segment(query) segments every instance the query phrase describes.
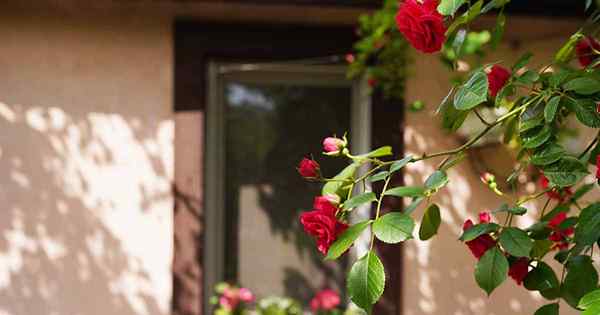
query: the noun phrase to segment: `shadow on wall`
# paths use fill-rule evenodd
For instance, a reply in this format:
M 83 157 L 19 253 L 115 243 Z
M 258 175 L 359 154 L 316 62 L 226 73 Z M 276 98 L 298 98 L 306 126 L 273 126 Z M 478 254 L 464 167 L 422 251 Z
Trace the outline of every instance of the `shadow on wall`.
M 2 182 L 0 189 L 0 202 L 3 208 L 0 212 L 0 314 L 22 315 L 31 314 L 85 314 L 94 315 L 167 314 L 171 289 L 170 268 L 172 248 L 171 227 L 172 203 L 170 181 L 172 177 L 172 122 L 149 117 L 123 117 L 115 113 L 67 112 L 59 108 L 10 105 L 0 103 L 0 171 Z

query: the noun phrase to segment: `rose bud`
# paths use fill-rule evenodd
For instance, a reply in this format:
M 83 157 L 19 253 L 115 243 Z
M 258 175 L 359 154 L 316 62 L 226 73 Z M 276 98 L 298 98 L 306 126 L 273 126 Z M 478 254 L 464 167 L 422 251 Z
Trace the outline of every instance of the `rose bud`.
M 396 23 L 399 30 L 410 44 L 416 49 L 425 53 L 432 53 L 440 51 L 446 39 L 445 33 L 447 29 L 444 24 L 443 17 L 437 10 L 439 4 L 439 0 L 425 0 L 421 1 L 413 0 L 405 0 L 400 6 L 396 18 Z
M 345 59 L 348 64 L 352 64 L 355 60 L 355 56 L 353 54 L 349 53 L 345 55 Z
M 488 87 L 489 93 L 491 97 L 495 98 L 497 94 L 504 86 L 512 74 L 506 69 L 497 65 L 493 65 L 491 71 L 487 74 L 488 82 Z
M 591 37 L 587 36 L 579 41 L 576 46 L 576 54 L 579 62 L 582 67 L 586 67 L 590 65 L 598 56 L 597 51 L 600 51 L 600 43 Z
M 343 150 L 346 146 L 346 142 L 345 140 L 334 137 L 328 137 L 323 140 L 323 149 L 325 154 L 330 155 L 338 155 L 342 149 Z
M 319 174 L 320 166 L 315 160 L 307 158 L 303 158 L 300 162 L 298 168 L 297 168 L 299 173 L 303 178 L 308 179 L 317 179 L 319 178 Z
M 498 189 L 498 185 L 497 183 L 494 175 L 490 173 L 486 172 L 487 173 L 482 174 L 480 178 L 481 178 L 482 182 L 485 184 L 493 191 L 498 195 L 503 195 L 503 193 Z
M 596 156 L 596 168 L 597 166 L 596 177 L 597 181 L 600 181 L 600 154 Z

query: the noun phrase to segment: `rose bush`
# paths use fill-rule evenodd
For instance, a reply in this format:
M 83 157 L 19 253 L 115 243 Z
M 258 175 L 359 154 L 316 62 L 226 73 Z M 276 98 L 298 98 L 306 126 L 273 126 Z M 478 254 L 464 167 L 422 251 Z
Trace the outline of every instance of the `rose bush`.
M 516 202 L 508 200 L 491 213 L 480 213 L 478 224 L 465 220 L 460 238 L 475 257 L 474 276 L 478 285 L 489 295 L 509 277 L 526 290 L 537 292 L 550 302 L 537 310 L 536 315 L 558 314 L 560 308 L 569 306 L 582 311 L 584 315 L 600 314 L 600 291 L 598 287 L 598 273 L 592 258 L 594 248 L 600 245 L 600 202 L 581 199 L 596 186 L 591 180 L 600 178 L 600 131 L 579 153 L 566 150 L 561 135 L 569 122 L 578 122 L 581 128 L 600 129 L 600 45 L 594 36 L 599 32 L 600 11 L 595 10 L 583 27 L 569 38 L 550 61 L 538 68 L 529 66 L 533 55 L 525 54 L 508 68 L 494 62 L 475 66 L 466 77 L 457 76 L 449 93 L 437 110 L 444 128 L 456 131 L 470 114 L 476 116 L 482 124 L 481 131 L 456 148 L 417 156 L 393 157 L 391 147 L 385 146 L 364 154 L 353 153 L 346 138 L 327 137 L 323 143 L 325 156 L 348 160 L 348 166 L 331 178 L 319 172 L 316 179 L 324 183 L 320 196 L 315 199 L 314 210 L 302 214 L 300 219 L 306 232 L 316 237 L 317 248 L 329 259 L 336 259 L 348 251 L 363 232 L 371 235 L 367 252 L 355 261 L 347 276 L 347 292 L 354 303 L 368 312 L 381 296 L 385 287 L 385 271 L 374 247 L 375 242 L 397 244 L 417 236 L 425 241 L 436 235 L 441 222 L 441 209 L 430 198 L 449 183 L 447 172 L 462 161 L 476 143 L 494 129 L 503 129 L 501 140 L 516 152 L 518 166 L 506 180 L 514 186 L 520 185 L 516 178 L 524 176 L 539 182 L 537 192 L 520 197 Z M 464 57 L 470 54 L 483 56 L 486 45 L 493 48 L 502 38 L 506 18 L 504 8 L 511 0 L 472 1 L 460 0 L 405 0 L 399 4 L 394 1 L 385 1 L 382 11 L 361 20 L 360 39 L 352 58 L 348 58 L 350 75 L 365 74 L 387 93 L 395 97 L 402 84 L 390 69 L 401 69 L 403 58 L 389 58 L 407 42 L 422 53 L 440 52 L 441 60 L 452 69 L 464 68 Z M 406 165 L 431 159 L 440 159 L 438 167 L 421 185 L 393 187 L 392 180 Z M 479 15 L 496 13 L 496 25 L 492 31 L 472 32 L 470 25 Z M 407 206 L 400 212 L 381 213 L 383 198 L 405 198 Z M 371 218 L 350 225 L 348 218 L 353 210 L 361 206 L 372 206 L 375 212 Z M 505 198 L 493 174 L 485 173 L 481 181 L 501 198 Z M 512 219 L 526 214 L 537 217 L 537 221 L 528 227 L 515 226 Z M 503 114 L 492 121 L 485 121 L 478 111 L 484 108 L 492 108 Z M 417 232 L 413 211 L 422 205 L 424 212 Z M 367 183 L 381 182 L 381 190 L 369 191 Z M 548 265 L 547 260 L 554 260 L 562 267 L 558 272 Z M 538 210 L 528 201 L 546 200 Z M 597 167 L 595 179 L 590 175 L 592 167 Z M 592 1 L 586 0 L 586 7 L 591 9 Z

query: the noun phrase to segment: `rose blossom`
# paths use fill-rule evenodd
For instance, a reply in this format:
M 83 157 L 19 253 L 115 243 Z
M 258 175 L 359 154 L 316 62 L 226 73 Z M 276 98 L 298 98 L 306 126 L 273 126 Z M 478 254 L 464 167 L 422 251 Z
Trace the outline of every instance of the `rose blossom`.
M 333 154 L 337 154 L 339 151 L 345 147 L 345 141 L 341 139 L 334 137 L 328 137 L 323 140 L 323 149 L 325 153 Z
M 497 94 L 504 86 L 512 74 L 506 69 L 497 65 L 493 65 L 490 71 L 487 75 L 488 83 L 488 87 L 489 93 L 491 97 L 495 98 Z
M 529 260 L 530 259 L 525 257 L 521 257 L 511 264 L 508 273 L 509 276 L 514 279 L 517 284 L 517 285 L 521 285 L 523 281 L 526 277 L 528 274 Z
M 301 224 L 303 225 L 305 232 L 317 238 L 317 249 L 324 254 L 327 254 L 328 250 L 331 245 L 337 238 L 349 226 L 346 224 L 338 221 L 336 217 L 337 208 L 332 204 L 328 197 L 323 196 L 315 198 L 313 206 L 315 210 L 303 213 L 300 217 Z
M 341 300 L 337 292 L 333 290 L 329 289 L 324 289 L 316 294 L 311 301 L 310 304 L 312 311 L 315 313 L 320 310 L 327 311 L 333 310 L 340 304 Z
M 253 293 L 247 288 L 241 287 L 238 292 L 240 300 L 247 303 L 253 302 L 255 298 Z
M 576 48 L 576 54 L 579 62 L 582 67 L 586 67 L 594 61 L 598 55 L 594 50 L 599 51 L 600 49 L 600 44 L 592 37 L 587 36 L 582 39 L 577 43 Z
M 565 220 L 566 220 L 567 216 L 566 212 L 561 212 L 554 216 L 548 223 L 548 227 L 552 229 L 553 231 L 548 238 L 555 243 L 553 248 L 557 248 L 560 250 L 568 248 L 569 243 L 566 238 L 574 234 L 574 228 L 570 227 L 563 229 L 560 228 L 560 224 Z
M 596 168 L 597 166 L 596 175 L 596 179 L 599 180 L 600 180 L 600 154 L 596 156 Z
M 571 187 L 565 187 L 558 191 L 553 189 L 553 190 L 546 192 L 546 194 L 549 198 L 557 200 L 559 203 L 563 203 L 566 200 L 570 198 L 572 194 Z M 539 181 L 540 185 L 543 190 L 547 190 L 549 187 L 549 181 L 547 177 L 546 177 L 542 174 L 540 177 Z
M 486 251 L 496 245 L 496 241 L 488 234 L 483 234 L 485 235 L 481 235 L 474 239 L 466 242 L 465 243 L 476 258 L 479 259 L 484 255 Z M 464 222 L 463 227 L 463 232 L 468 230 L 473 226 L 473 222 L 469 219 Z M 489 223 L 487 222 L 479 222 L 482 223 Z M 480 213 L 480 219 L 482 216 Z M 485 214 L 483 217 L 486 218 Z
M 300 175 L 306 179 L 315 179 L 319 177 L 319 172 L 320 166 L 315 160 L 306 158 L 303 158 L 300 162 L 298 167 L 298 171 Z
M 446 28 L 443 22 L 443 16 L 437 10 L 438 0 L 425 0 L 421 3 L 416 0 L 406 0 L 400 6 L 396 18 L 397 27 L 411 45 L 418 50 L 427 53 L 431 53 L 438 52 L 441 48 L 446 39 L 445 33 Z

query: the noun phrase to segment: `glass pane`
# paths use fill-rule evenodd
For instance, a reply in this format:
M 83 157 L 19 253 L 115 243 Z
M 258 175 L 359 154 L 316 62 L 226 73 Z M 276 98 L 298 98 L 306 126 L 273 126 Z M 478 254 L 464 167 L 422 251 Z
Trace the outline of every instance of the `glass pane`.
M 351 95 L 351 87 L 252 83 L 229 80 L 224 83 L 224 100 L 226 108 L 226 160 L 225 167 L 226 247 L 225 251 L 226 279 L 251 288 L 258 296 L 281 295 L 291 296 L 306 304 L 316 291 L 326 287 L 339 290 L 343 285 L 345 262 L 325 263 L 315 247 L 315 242 L 304 234 L 298 218 L 303 206 L 310 208 L 313 197 L 319 193 L 319 185 L 302 180 L 295 169 L 299 160 L 308 153 L 321 151 L 320 142 L 326 136 L 334 134 L 341 135 L 349 130 Z M 339 160 L 318 156 L 324 170 L 337 170 L 343 167 Z

